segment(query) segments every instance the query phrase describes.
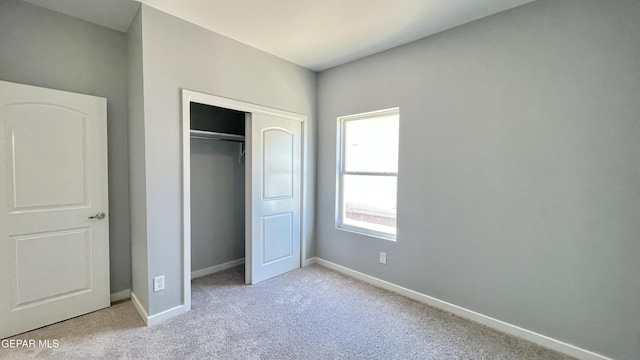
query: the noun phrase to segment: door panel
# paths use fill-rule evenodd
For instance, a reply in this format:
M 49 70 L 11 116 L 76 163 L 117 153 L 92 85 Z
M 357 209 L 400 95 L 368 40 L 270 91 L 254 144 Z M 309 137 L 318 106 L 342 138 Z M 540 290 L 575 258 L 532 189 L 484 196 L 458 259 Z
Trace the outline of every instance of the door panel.
M 247 283 L 256 283 L 299 267 L 300 266 L 301 183 L 301 124 L 300 120 L 256 113 L 252 113 L 247 128 L 252 130 L 248 131 L 247 144 L 247 179 L 248 183 L 247 194 L 247 217 L 248 221 L 247 242 Z
M 101 220 L 88 218 L 99 212 L 108 213 L 106 123 L 106 99 L 0 81 L 0 185 L 0 263 L 0 339 L 109 306 L 108 218 Z
M 81 113 L 49 104 L 22 103 L 5 106 L 5 122 L 7 157 L 7 172 L 10 188 L 10 211 L 35 210 L 46 208 L 55 208 L 73 205 L 84 205 L 86 196 L 85 175 L 84 143 L 86 138 L 84 126 L 86 117 Z
M 10 269 L 15 271 L 14 275 L 16 279 L 15 300 L 12 304 L 14 308 L 29 305 L 33 305 L 38 302 L 55 300 L 56 297 L 66 296 L 75 292 L 89 290 L 91 279 L 90 275 L 91 267 L 90 249 L 91 245 L 90 228 L 60 231 L 23 236 L 11 236 L 11 252 L 16 254 L 14 262 L 10 263 Z M 56 281 L 51 281 L 49 276 L 52 272 L 58 275 Z
M 274 200 L 280 198 L 291 198 L 293 195 L 293 172 L 294 154 L 293 150 L 294 140 L 294 135 L 288 131 L 278 128 L 271 128 L 262 131 L 262 143 L 263 149 L 262 153 L 263 159 L 263 169 L 262 174 L 263 190 L 262 192 L 263 200 Z
M 292 232 L 293 226 L 293 214 L 290 212 L 286 213 L 264 216 L 262 218 L 263 227 L 262 232 L 262 264 L 264 265 L 293 256 L 293 236 Z

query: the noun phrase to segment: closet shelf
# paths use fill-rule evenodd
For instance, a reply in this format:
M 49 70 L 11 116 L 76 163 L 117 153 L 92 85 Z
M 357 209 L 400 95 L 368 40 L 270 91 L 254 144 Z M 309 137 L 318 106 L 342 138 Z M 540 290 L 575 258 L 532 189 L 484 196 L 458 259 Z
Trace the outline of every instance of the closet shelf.
M 225 133 L 205 131 L 199 130 L 190 130 L 190 137 L 192 138 L 214 140 L 226 141 L 245 142 L 245 136 Z

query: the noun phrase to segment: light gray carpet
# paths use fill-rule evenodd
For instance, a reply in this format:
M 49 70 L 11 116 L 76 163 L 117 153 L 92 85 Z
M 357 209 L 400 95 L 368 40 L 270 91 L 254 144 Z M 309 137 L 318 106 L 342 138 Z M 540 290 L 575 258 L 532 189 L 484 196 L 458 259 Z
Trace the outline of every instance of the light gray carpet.
M 446 359 L 570 359 L 557 353 L 495 331 L 395 294 L 385 291 L 314 264 L 252 286 L 243 285 L 243 267 L 235 268 L 194 280 L 192 290 L 193 311 L 147 329 L 129 300 L 106 309 L 17 336 L 18 339 L 57 339 L 61 345 L 56 349 L 0 349 L 0 358 L 13 359 L 35 358 L 58 359 L 144 359 Z

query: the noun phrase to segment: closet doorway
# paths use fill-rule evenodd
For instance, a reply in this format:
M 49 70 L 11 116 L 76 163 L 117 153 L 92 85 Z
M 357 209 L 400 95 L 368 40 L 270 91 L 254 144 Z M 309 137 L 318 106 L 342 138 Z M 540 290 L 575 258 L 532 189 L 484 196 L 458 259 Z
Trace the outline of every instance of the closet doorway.
M 191 304 L 191 275 L 203 275 L 221 266 L 229 266 L 242 263 L 242 255 L 245 265 L 245 283 L 253 284 L 300 267 L 302 256 L 305 251 L 301 233 L 303 217 L 303 132 L 306 116 L 188 90 L 182 90 L 183 164 L 183 300 L 188 309 Z M 211 239 L 212 243 L 201 243 Z M 199 190 L 203 196 L 195 194 Z

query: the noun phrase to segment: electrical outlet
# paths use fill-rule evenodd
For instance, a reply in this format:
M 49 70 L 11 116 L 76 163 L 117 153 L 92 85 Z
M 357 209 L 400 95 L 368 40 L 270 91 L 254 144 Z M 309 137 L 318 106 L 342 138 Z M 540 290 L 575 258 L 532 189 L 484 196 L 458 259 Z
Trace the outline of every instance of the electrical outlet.
M 153 278 L 155 279 L 154 280 L 154 292 L 160 291 L 165 289 L 165 279 L 164 275 Z
M 387 254 L 384 252 L 380 252 L 379 258 L 379 262 L 382 264 L 386 264 L 387 262 Z

